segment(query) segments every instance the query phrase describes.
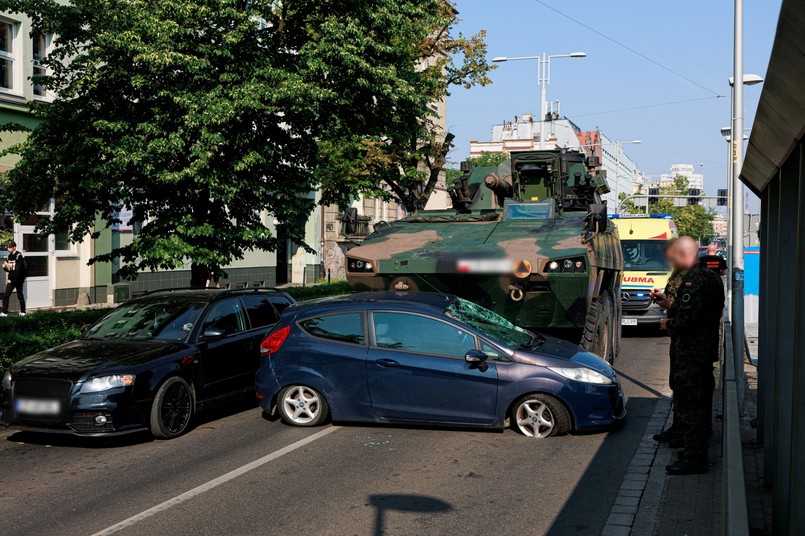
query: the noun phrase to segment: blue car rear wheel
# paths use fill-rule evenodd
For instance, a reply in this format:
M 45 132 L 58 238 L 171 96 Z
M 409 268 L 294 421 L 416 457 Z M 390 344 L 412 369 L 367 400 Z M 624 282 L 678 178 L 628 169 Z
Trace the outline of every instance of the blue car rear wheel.
M 329 415 L 329 408 L 323 396 L 315 390 L 309 387 L 300 385 L 291 385 L 280 391 L 277 400 L 277 406 L 281 419 L 288 425 L 303 427 L 310 427 L 323 424 Z

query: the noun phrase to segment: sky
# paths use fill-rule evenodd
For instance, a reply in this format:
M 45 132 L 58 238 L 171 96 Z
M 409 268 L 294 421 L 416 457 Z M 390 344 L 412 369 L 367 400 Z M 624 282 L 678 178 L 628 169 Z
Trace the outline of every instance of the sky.
M 584 130 L 600 128 L 611 140 L 642 140 L 641 145 L 624 145 L 624 150 L 645 174 L 657 177 L 675 163 L 691 163 L 703 174 L 706 194 L 713 195 L 727 184 L 727 145 L 719 130 L 730 122 L 728 77 L 732 76 L 733 0 L 678 0 L 670 3 L 653 0 L 577 0 L 570 2 L 555 0 L 456 0 L 461 20 L 457 29 L 467 35 L 486 29 L 489 57 L 587 52 L 588 57 L 553 59 L 548 101 L 561 100 L 561 112 Z M 502 62 L 490 75 L 494 83 L 486 87 L 452 88 L 447 104 L 447 127 L 456 137 L 450 159 L 453 165 L 468 157 L 470 140 L 489 141 L 492 125 L 540 109 L 536 61 Z M 744 0 L 744 72 L 765 76 L 782 0 Z M 745 127 L 750 128 L 762 89 L 761 85 L 744 87 Z M 546 4 L 656 62 L 649 61 L 548 8 Z M 749 210 L 758 211 L 758 201 L 752 198 Z M 653 105 L 680 101 L 692 102 L 662 106 Z

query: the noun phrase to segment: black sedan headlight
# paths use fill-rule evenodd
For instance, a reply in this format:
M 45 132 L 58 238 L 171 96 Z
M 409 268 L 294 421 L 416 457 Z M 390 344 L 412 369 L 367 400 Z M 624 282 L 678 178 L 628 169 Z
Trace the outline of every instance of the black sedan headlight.
M 547 262 L 544 267 L 544 273 L 582 273 L 586 272 L 586 263 L 584 257 L 575 257 L 566 259 L 552 260 Z
M 371 261 L 367 261 L 355 259 L 348 259 L 348 272 L 355 273 L 370 273 L 374 272 L 374 265 Z
M 2 379 L 2 389 L 10 392 L 12 379 L 10 371 L 6 371 Z

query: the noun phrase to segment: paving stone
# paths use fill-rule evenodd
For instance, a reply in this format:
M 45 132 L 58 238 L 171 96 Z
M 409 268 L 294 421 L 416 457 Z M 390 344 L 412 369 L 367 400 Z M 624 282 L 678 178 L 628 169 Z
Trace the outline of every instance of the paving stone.
M 617 513 L 611 513 L 608 518 L 606 524 L 609 525 L 620 525 L 628 527 L 632 527 L 631 526 L 634 520 L 634 515 Z
M 637 505 L 617 505 L 617 504 L 612 507 L 611 512 L 613 513 L 628 514 L 632 515 L 636 514 L 638 508 Z
M 631 527 L 619 525 L 606 525 L 602 531 L 601 536 L 630 536 L 631 532 Z
M 619 494 L 615 501 L 615 505 L 626 506 L 635 506 L 639 505 L 640 497 L 635 497 L 623 496 Z

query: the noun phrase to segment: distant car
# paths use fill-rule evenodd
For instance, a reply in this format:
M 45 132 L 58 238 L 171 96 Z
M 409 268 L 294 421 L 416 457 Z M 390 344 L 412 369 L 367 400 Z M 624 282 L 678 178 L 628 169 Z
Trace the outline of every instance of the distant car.
M 147 430 L 159 438 L 173 438 L 186 431 L 195 411 L 238 396 L 251 395 L 260 357 L 260 345 L 283 311 L 295 301 L 288 294 L 271 289 L 160 291 L 126 302 L 85 330 L 79 339 L 24 359 L 13 366 L 3 377 L 0 392 L 0 421 L 26 430 L 69 433 L 86 436 L 111 435 Z
M 335 421 L 394 422 L 503 428 L 507 422 L 526 436 L 540 438 L 577 430 L 610 426 L 625 416 L 622 391 L 614 370 L 602 359 L 570 343 L 521 329 L 493 312 L 455 296 L 424 292 L 397 293 L 373 292 L 306 302 L 289 307 L 261 346 L 262 360 L 257 376 L 257 395 L 265 412 L 276 413 L 290 426 L 315 426 L 331 418 Z

